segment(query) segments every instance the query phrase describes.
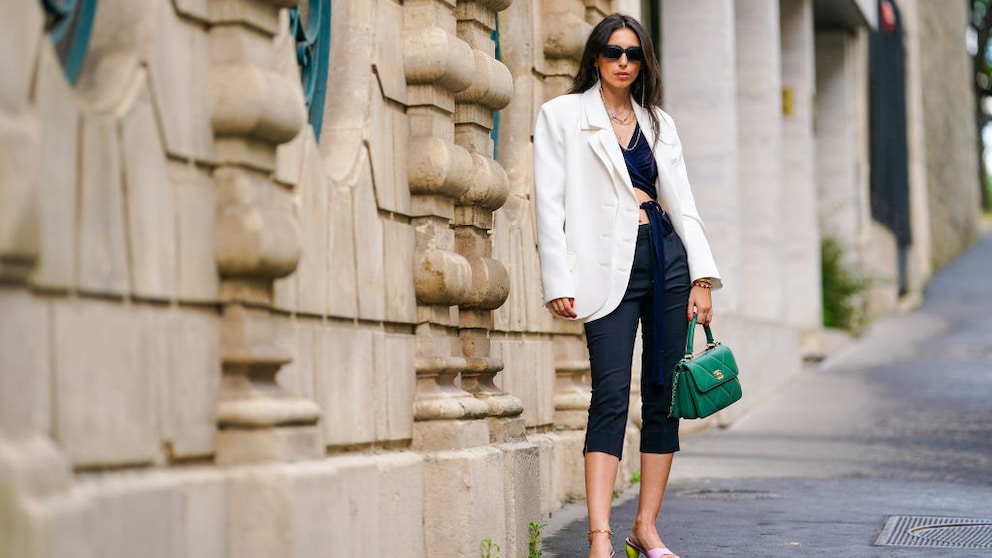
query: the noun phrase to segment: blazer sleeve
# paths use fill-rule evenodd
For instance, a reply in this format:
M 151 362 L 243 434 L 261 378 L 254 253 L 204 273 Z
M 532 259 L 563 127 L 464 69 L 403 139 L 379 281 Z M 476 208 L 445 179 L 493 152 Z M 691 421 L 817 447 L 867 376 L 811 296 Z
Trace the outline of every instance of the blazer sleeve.
M 674 165 L 673 172 L 682 212 L 684 233 L 684 244 L 686 248 L 691 280 L 706 278 L 711 280 L 713 289 L 718 289 L 722 287 L 722 282 L 710 246 L 706 237 L 704 224 L 697 209 L 688 176 L 681 144 L 673 118 L 664 111 L 660 111 L 664 121 L 672 128 L 678 153 L 677 163 Z
M 567 246 L 565 232 L 565 156 L 564 133 L 560 125 L 555 124 L 546 103 L 539 112 L 534 133 L 534 169 L 537 236 L 538 251 L 540 260 L 544 304 L 557 298 L 575 296 L 574 282 L 568 265 Z

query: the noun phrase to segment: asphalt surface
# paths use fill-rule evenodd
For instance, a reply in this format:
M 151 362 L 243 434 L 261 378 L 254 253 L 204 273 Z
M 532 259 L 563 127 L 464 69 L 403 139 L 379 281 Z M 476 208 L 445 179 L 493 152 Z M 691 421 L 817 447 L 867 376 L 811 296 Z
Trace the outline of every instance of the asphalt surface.
M 777 557 L 992 557 L 992 231 L 986 230 L 980 242 L 933 278 L 916 310 L 877 319 L 860 338 L 845 345 L 821 364 L 808 367 L 766 403 L 727 429 L 684 436 L 659 520 L 659 531 L 666 544 L 683 558 L 710 558 L 730 556 Z M 544 527 L 544 557 L 587 558 L 585 503 L 573 503 L 554 515 Z M 927 516 L 936 520 L 918 520 L 919 527 L 941 522 L 969 524 L 973 527 L 922 530 L 911 536 L 907 528 L 893 529 L 905 546 L 877 545 L 876 540 L 890 516 Z M 636 485 L 616 500 L 612 517 L 613 541 L 618 557 L 636 511 Z M 958 544 L 985 545 L 981 548 L 934 546 L 956 538 Z M 746 390 L 745 369 L 740 374 Z

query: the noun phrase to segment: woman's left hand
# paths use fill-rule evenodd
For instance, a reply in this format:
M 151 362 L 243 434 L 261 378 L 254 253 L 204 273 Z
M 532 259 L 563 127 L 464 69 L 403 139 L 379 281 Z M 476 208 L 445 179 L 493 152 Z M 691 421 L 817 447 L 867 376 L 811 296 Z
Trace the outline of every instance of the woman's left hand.
M 698 286 L 693 286 L 689 296 L 687 321 L 692 319 L 693 314 L 697 314 L 697 323 L 704 325 L 708 325 L 712 322 L 713 316 L 711 289 Z

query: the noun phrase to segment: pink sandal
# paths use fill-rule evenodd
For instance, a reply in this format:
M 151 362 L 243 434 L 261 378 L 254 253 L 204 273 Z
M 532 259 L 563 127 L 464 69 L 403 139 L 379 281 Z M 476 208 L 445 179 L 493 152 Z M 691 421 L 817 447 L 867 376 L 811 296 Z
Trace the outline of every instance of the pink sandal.
M 665 556 L 677 556 L 666 547 L 659 547 L 646 550 L 632 542 L 630 538 L 625 539 L 625 545 L 626 553 L 628 558 L 637 558 L 642 555 L 648 558 L 661 558 Z

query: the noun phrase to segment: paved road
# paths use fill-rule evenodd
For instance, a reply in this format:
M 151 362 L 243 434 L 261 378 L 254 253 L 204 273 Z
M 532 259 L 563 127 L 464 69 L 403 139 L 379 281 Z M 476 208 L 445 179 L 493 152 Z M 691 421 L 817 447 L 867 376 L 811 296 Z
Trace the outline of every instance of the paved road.
M 992 557 L 992 231 L 987 231 L 978 245 L 935 276 L 917 310 L 877 320 L 861 338 L 843 348 L 820 366 L 808 368 L 769 402 L 727 429 L 684 437 L 658 525 L 664 541 L 684 558 L 749 557 Z M 546 528 L 545 557 L 587 557 L 585 504 L 571 504 L 550 519 Z M 911 525 L 892 530 L 905 541 L 929 546 L 881 546 L 874 543 L 889 516 L 984 519 L 988 524 L 969 528 L 923 530 L 918 538 L 905 534 Z M 636 510 L 636 486 L 617 500 L 612 523 L 618 556 Z M 933 547 L 933 539 L 983 540 L 985 548 Z M 924 526 L 935 522 L 918 520 Z

